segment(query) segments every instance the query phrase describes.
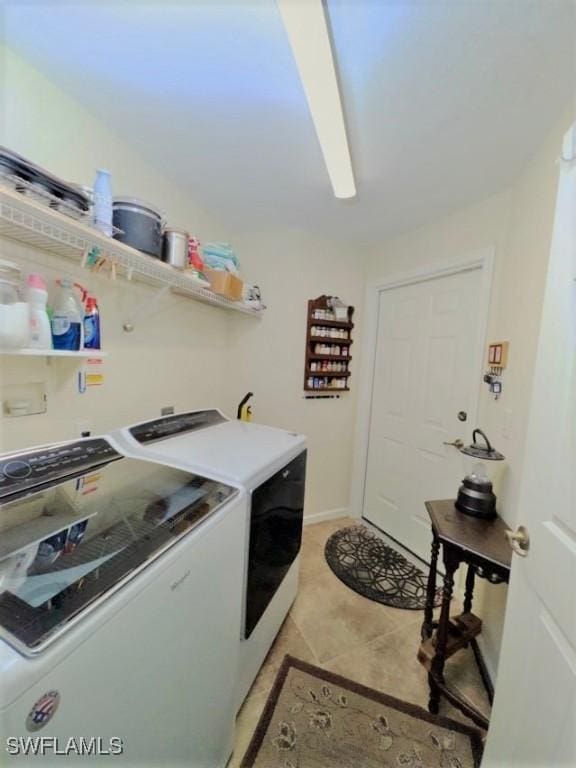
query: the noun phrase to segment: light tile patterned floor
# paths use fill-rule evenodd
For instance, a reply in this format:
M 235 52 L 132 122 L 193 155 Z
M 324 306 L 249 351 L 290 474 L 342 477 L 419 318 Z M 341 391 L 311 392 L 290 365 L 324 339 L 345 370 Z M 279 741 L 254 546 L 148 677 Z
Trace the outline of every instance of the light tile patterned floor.
M 326 564 L 323 553 L 325 541 L 335 530 L 355 522 L 345 518 L 336 520 L 305 527 L 301 556 L 301 568 L 299 592 L 290 612 L 238 716 L 235 749 L 228 768 L 238 768 L 256 726 L 283 657 L 287 653 L 404 700 L 426 708 L 428 699 L 427 674 L 416 658 L 423 612 L 402 610 L 381 605 L 358 595 L 339 581 Z M 489 712 L 489 704 L 471 651 L 467 650 L 455 655 L 447 664 L 446 677 L 484 712 Z M 473 724 L 444 701 L 440 713 Z

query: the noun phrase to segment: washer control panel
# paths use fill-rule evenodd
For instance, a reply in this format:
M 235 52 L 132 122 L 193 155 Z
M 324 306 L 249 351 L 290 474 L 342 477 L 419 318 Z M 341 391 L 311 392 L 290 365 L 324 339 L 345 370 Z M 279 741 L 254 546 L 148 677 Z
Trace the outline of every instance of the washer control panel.
M 47 448 L 36 451 L 11 456 L 4 459 L 0 458 L 0 498 L 26 490 L 31 487 L 53 481 L 80 472 L 93 466 L 122 458 L 120 454 L 103 438 L 94 438 Z

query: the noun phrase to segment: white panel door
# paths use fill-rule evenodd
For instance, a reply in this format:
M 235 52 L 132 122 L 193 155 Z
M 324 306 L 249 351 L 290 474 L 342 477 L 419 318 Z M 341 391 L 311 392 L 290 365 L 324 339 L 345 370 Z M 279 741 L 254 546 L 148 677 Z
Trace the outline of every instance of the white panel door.
M 379 313 L 363 515 L 368 520 L 423 559 L 429 560 L 430 532 L 424 500 L 454 497 L 463 473 L 461 455 L 455 448 L 443 444 L 458 438 L 469 441 L 475 425 L 480 351 L 479 305 L 482 271 L 478 268 L 380 292 Z M 464 423 L 457 418 L 460 411 L 466 412 L 468 420 Z
M 576 762 L 576 316 L 576 128 L 566 136 L 564 155 L 574 157 L 572 164 L 563 163 L 536 365 L 518 516 L 519 523 L 528 529 L 531 544 L 526 558 L 514 556 L 496 695 L 483 768 L 511 768 L 516 765 L 536 768 L 574 768 Z

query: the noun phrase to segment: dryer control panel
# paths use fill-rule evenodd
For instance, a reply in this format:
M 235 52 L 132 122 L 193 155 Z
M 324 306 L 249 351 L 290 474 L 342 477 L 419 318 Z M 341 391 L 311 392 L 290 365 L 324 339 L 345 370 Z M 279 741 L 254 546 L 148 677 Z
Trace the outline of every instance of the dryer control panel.
M 24 491 L 36 486 L 84 471 L 92 466 L 100 465 L 123 457 L 105 440 L 99 437 L 42 449 L 37 451 L 14 455 L 0 460 L 0 498 Z
M 133 438 L 142 444 L 146 444 L 161 440 L 196 431 L 228 421 L 217 409 L 211 409 L 173 415 L 150 421 L 131 427 L 129 431 Z

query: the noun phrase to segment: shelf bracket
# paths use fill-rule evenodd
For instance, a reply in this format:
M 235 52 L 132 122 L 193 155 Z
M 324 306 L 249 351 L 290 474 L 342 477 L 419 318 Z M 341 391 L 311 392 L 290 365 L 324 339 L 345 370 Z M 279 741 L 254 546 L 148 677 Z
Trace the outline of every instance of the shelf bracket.
M 156 309 L 157 304 L 161 301 L 163 297 L 169 293 L 171 288 L 169 285 L 165 285 L 158 290 L 154 297 L 150 300 L 143 301 L 136 310 L 132 313 L 131 317 L 124 322 L 122 327 L 126 333 L 130 333 L 134 331 L 136 322 L 152 314 Z

